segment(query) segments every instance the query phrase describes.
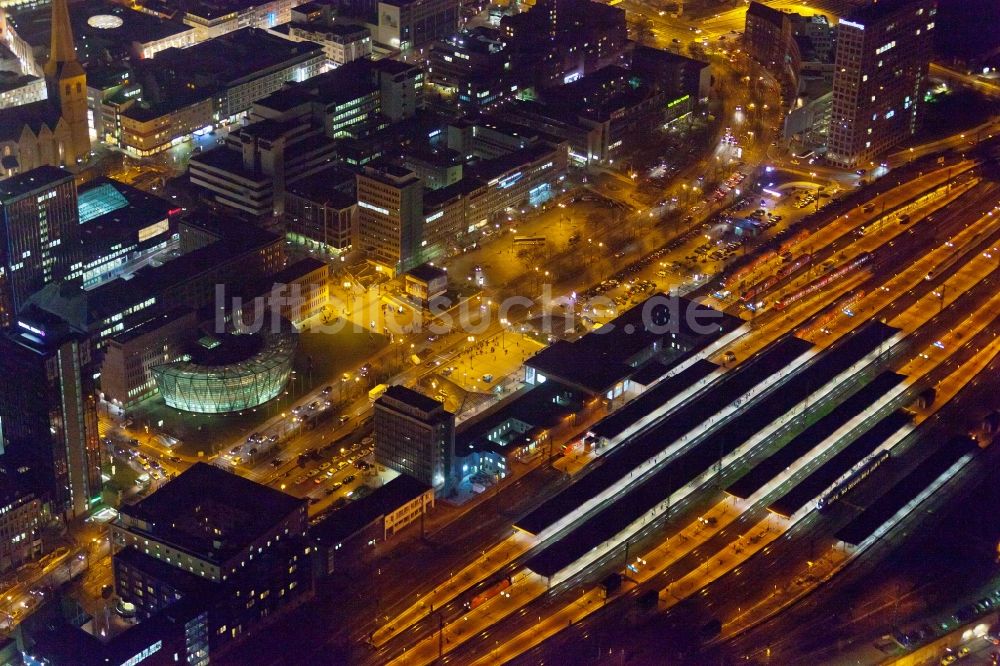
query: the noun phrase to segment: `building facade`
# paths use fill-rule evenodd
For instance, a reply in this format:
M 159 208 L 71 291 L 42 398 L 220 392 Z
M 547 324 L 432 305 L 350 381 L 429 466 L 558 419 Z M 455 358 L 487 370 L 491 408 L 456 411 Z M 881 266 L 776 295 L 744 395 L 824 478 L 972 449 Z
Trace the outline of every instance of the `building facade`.
M 871 167 L 879 155 L 913 135 L 917 131 L 931 53 L 937 7 L 936 0 L 884 0 L 855 11 L 838 23 L 831 123 L 827 159 L 835 164 L 846 167 Z
M 411 389 L 401 386 L 391 386 L 375 403 L 374 423 L 375 461 L 441 491 L 452 476 L 455 439 L 455 415 L 445 410 L 443 404 Z
M 8 474 L 14 473 L 39 495 L 50 501 L 54 513 L 69 518 L 84 515 L 100 496 L 102 486 L 95 386 L 96 362 L 94 345 L 90 337 L 70 329 L 65 323 L 48 316 L 33 316 L 29 319 L 19 319 L 17 329 L 0 338 L 0 369 L 6 377 L 19 377 L 19 382 L 4 384 L 0 389 L 0 418 L 3 424 L 4 463 Z
M 70 270 L 75 246 L 80 246 L 81 230 L 78 218 L 77 192 L 72 174 L 56 167 L 41 167 L 0 182 L 0 229 L 3 233 L 0 239 L 0 326 L 11 327 L 17 311 L 21 309 L 31 295 L 48 284 L 65 277 Z
M 358 248 L 371 261 L 384 270 L 394 275 L 423 262 L 419 260 L 422 240 L 423 210 L 423 183 L 412 171 L 388 164 L 366 167 L 357 177 L 358 235 Z
M 116 592 L 122 599 L 134 603 L 143 622 L 182 603 L 195 603 L 206 616 L 202 626 L 206 652 L 214 652 L 251 630 L 264 619 L 274 615 L 311 593 L 312 572 L 309 560 L 311 550 L 306 537 L 308 522 L 306 502 L 200 462 L 137 504 L 122 507 L 119 517 L 109 526 Z
M 192 339 L 197 329 L 197 320 L 194 310 L 180 309 L 159 316 L 137 328 L 110 338 L 105 346 L 101 369 L 101 390 L 105 400 L 126 409 L 155 394 L 156 387 L 152 372 L 153 367 L 179 360 Z

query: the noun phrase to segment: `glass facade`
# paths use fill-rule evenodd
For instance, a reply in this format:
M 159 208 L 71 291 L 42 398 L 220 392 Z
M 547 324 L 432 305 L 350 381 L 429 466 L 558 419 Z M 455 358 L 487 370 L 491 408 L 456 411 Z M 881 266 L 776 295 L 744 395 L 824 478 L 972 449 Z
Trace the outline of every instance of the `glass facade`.
M 275 333 L 264 333 L 265 341 L 260 351 L 241 361 L 224 365 L 204 365 L 188 361 L 180 361 L 154 367 L 152 373 L 158 389 L 167 405 L 180 410 L 202 413 L 227 413 L 255 407 L 279 395 L 289 378 L 292 368 L 298 335 L 293 331 L 283 330 Z

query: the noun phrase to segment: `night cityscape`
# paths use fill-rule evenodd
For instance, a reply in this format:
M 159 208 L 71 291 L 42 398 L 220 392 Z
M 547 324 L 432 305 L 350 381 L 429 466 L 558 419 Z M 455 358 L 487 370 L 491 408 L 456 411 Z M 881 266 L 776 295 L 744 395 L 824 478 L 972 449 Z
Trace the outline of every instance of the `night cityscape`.
M 2 0 L 0 40 L 0 666 L 585 665 L 992 665 L 1000 663 L 1000 484 L 1000 277 L 1000 0 Z

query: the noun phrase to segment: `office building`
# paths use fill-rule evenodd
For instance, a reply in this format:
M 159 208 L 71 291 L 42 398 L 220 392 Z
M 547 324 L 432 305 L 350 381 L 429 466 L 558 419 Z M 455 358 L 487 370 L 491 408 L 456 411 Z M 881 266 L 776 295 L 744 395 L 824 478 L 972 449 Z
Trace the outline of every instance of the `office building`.
M 367 166 L 357 175 L 358 237 L 358 249 L 376 266 L 392 275 L 397 274 L 424 262 L 420 259 L 423 237 L 423 183 L 412 171 L 385 162 L 371 166 Z
M 311 594 L 310 548 L 306 538 L 308 523 L 306 502 L 204 463 L 199 462 L 135 505 L 123 506 L 118 517 L 109 527 L 112 547 L 115 591 L 122 599 L 135 604 L 140 624 L 179 603 L 196 603 L 204 614 L 203 631 L 207 638 L 207 651 L 213 655 L 232 641 L 253 630 L 258 623 L 283 611 L 304 595 Z
M 0 325 L 7 327 L 11 326 L 17 313 L 33 293 L 68 274 L 73 257 L 80 249 L 81 229 L 78 219 L 77 193 L 72 174 L 59 168 L 45 166 L 0 182 L 0 305 Z
M 22 105 L 43 101 L 47 99 L 47 91 L 44 79 L 34 76 L 21 74 L 17 72 L 4 70 L 0 72 L 0 110 L 16 107 Z
M 296 0 L 234 0 L 226 2 L 215 2 L 211 0 L 198 0 L 186 2 L 179 0 L 142 0 L 136 4 L 141 11 L 165 19 L 179 19 L 195 30 L 195 43 L 217 38 L 244 28 L 250 27 L 265 30 L 290 21 L 292 8 L 296 5 Z
M 455 418 L 453 414 L 445 410 L 442 403 L 406 387 L 393 385 L 375 403 L 374 420 L 375 458 L 376 462 L 433 487 L 440 492 L 451 478 L 455 439 Z
M 384 59 L 373 62 L 374 71 L 379 85 L 382 115 L 390 122 L 396 122 L 413 117 L 423 105 L 423 95 L 424 73 L 420 67 L 391 59 Z
M 204 191 L 206 196 L 218 203 L 253 218 L 270 218 L 284 213 L 286 193 L 288 185 L 329 167 L 336 155 L 334 141 L 324 135 L 322 125 L 315 123 L 310 115 L 304 114 L 284 120 L 266 118 L 231 133 L 225 145 L 195 156 L 190 160 L 189 175 L 191 183 Z
M 179 20 L 158 17 L 109 0 L 87 0 L 68 4 L 70 26 L 76 39 L 76 54 L 87 70 L 89 79 L 90 69 L 107 62 L 126 64 L 132 61 L 152 57 L 158 52 L 171 47 L 183 48 L 195 44 L 195 30 Z M 41 56 L 40 61 L 45 61 L 51 38 L 52 23 L 48 6 L 13 12 L 11 23 L 19 38 L 31 46 L 34 53 Z
M 50 285 L 32 296 L 30 304 L 57 315 L 78 329 L 94 334 L 101 348 L 109 338 L 137 327 L 154 317 L 178 307 L 186 307 L 197 310 L 213 305 L 220 289 L 227 294 L 240 293 L 238 286 L 248 281 L 275 274 L 287 265 L 282 236 L 235 220 L 207 217 L 179 225 L 181 255 L 162 264 L 147 264 L 130 274 L 104 283 L 87 291 L 72 284 Z
M 290 239 L 306 246 L 328 252 L 342 252 L 351 248 L 356 231 L 357 211 L 357 201 L 354 195 L 355 177 L 333 168 L 329 168 L 288 186 L 285 201 L 285 219 L 288 224 L 288 234 Z
M 485 108 L 514 96 L 519 91 L 518 78 L 512 67 L 513 53 L 503 33 L 493 28 L 481 26 L 465 30 L 434 43 L 431 51 L 429 77 L 437 85 L 451 89 L 456 93 L 459 106 L 468 106 L 474 108 Z
M 35 493 L 15 482 L 9 475 L 0 474 L 0 571 L 7 571 L 42 555 L 43 547 L 41 532 L 49 518 L 47 508 Z
M 368 494 L 329 514 L 309 530 L 309 536 L 313 545 L 317 572 L 320 577 L 335 573 L 347 573 L 354 570 L 376 552 L 376 547 L 388 541 L 401 530 L 424 516 L 435 504 L 435 493 L 432 487 L 402 473 Z
M 937 7 L 936 0 L 883 0 L 855 10 L 838 23 L 831 123 L 827 159 L 835 164 L 846 167 L 871 167 L 879 155 L 913 135 L 917 131 L 931 53 Z
M 372 55 L 372 39 L 370 30 L 364 26 L 344 22 L 326 23 L 298 22 L 294 21 L 284 26 L 278 26 L 270 31 L 294 41 L 309 41 L 323 45 L 328 60 L 336 65 L 341 65 Z
M 101 368 L 101 392 L 104 400 L 126 410 L 157 392 L 152 371 L 153 367 L 180 360 L 196 334 L 198 321 L 195 312 L 188 308 L 178 308 L 155 317 L 137 327 L 114 336 L 108 340 L 105 346 Z
M 523 84 L 544 87 L 568 83 L 611 64 L 621 64 L 625 60 L 628 41 L 624 9 L 588 0 L 542 0 L 523 13 L 504 16 L 501 22 L 501 31 L 510 42 L 513 53 L 512 67 L 514 71 L 527 73 L 527 79 Z
M 18 317 L 17 328 L 0 338 L 0 371 L 6 377 L 17 377 L 19 381 L 0 385 L 0 415 L 4 452 L 0 461 L 7 473 L 51 504 L 53 514 L 69 518 L 84 515 L 94 502 L 99 501 L 102 488 L 95 388 L 94 384 L 97 367 L 92 338 L 55 317 L 33 310 Z
M 382 0 L 377 3 L 377 31 L 375 35 L 376 41 L 387 48 L 404 52 L 452 34 L 458 29 L 461 4 L 460 0 Z
M 164 150 L 194 131 L 237 120 L 257 101 L 279 90 L 286 82 L 303 81 L 318 74 L 325 65 L 326 58 L 320 45 L 309 42 L 292 42 L 257 28 L 246 28 L 185 49 L 169 48 L 158 53 L 156 57 L 138 65 L 136 78 L 143 82 L 141 100 L 123 110 L 122 147 L 131 153 L 144 157 Z

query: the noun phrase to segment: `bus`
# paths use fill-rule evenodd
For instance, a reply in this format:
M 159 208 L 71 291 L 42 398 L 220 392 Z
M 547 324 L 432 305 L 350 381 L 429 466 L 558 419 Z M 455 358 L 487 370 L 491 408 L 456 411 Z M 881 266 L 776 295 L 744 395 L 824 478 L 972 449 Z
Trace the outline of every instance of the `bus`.
M 516 245 L 522 245 L 533 246 L 544 245 L 546 242 L 546 237 L 542 236 L 515 236 L 513 243 Z

